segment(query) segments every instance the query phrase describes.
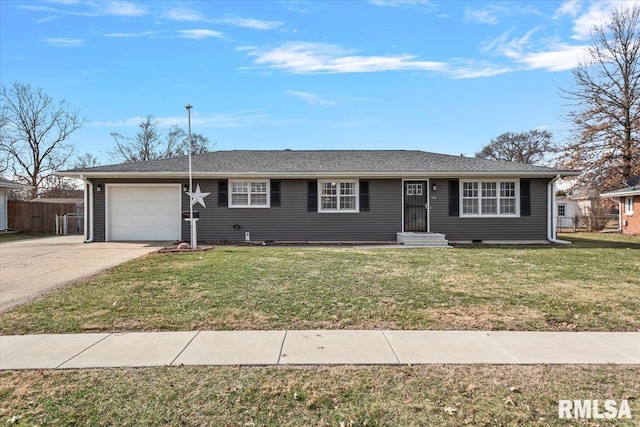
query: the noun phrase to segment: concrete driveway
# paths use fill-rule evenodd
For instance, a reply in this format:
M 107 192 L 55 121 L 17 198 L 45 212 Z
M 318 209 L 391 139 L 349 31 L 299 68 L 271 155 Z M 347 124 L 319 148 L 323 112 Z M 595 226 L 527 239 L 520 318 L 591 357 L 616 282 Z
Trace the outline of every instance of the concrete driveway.
M 123 242 L 105 242 L 83 243 L 83 236 L 62 236 L 56 237 L 10 242 L 0 244 L 0 313 L 10 307 L 25 303 L 51 291 L 125 262 L 158 250 L 171 244 L 166 242 L 145 242 L 141 243 Z

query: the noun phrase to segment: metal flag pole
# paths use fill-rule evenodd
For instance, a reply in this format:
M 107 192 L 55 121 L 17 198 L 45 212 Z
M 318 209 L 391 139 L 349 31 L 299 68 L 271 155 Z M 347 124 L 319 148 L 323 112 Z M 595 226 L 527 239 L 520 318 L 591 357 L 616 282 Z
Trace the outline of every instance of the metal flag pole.
M 190 217 L 191 245 L 191 249 L 197 249 L 197 239 L 196 222 L 193 217 L 193 206 L 194 202 L 193 195 L 193 188 L 192 165 L 192 143 L 191 126 L 190 111 L 192 107 L 189 103 L 186 107 L 188 114 L 188 142 L 189 144 L 188 149 L 189 171 L 189 184 L 190 206 Z

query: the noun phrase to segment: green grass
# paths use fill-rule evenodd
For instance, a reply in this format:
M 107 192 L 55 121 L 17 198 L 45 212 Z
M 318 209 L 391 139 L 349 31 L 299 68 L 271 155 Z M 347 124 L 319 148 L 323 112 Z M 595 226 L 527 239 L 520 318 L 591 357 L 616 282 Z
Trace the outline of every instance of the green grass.
M 28 233 L 18 232 L 16 233 L 0 233 L 0 244 L 14 241 L 34 239 L 38 238 L 51 237 L 55 236 L 55 234 L 49 233 Z
M 559 330 L 636 331 L 640 326 L 640 238 L 609 235 L 574 234 L 560 237 L 572 239 L 576 244 L 569 246 L 505 247 L 470 246 L 447 250 L 346 248 L 219 247 L 207 252 L 156 254 L 122 265 L 100 276 L 68 288 L 28 305 L 11 309 L 0 316 L 0 332 L 4 334 L 48 333 L 72 333 L 92 331 L 295 329 L 333 329 L 526 330 L 554 331 Z
M 450 366 L 435 365 L 418 367 L 242 367 L 186 367 L 65 371 L 0 372 L 0 423 L 17 418 L 18 425 L 218 426 L 498 426 L 638 425 L 640 414 L 640 368 L 629 366 Z M 606 422 L 601 420 L 581 421 L 558 419 L 558 401 L 562 399 L 629 399 L 632 418 Z

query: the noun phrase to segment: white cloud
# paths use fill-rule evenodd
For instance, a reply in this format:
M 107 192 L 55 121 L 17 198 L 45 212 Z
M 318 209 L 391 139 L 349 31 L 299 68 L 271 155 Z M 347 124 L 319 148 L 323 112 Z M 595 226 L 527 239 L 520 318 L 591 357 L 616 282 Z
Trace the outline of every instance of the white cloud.
M 389 7 L 408 8 L 417 9 L 425 11 L 431 11 L 436 9 L 436 5 L 430 0 L 369 0 L 369 3 L 376 6 L 385 7 Z
M 452 62 L 446 69 L 445 74 L 455 79 L 465 79 L 491 77 L 494 76 L 508 73 L 514 71 L 512 67 L 490 63 L 486 61 L 464 60 L 458 60 Z
M 550 48 L 550 50 L 538 52 L 528 53 L 521 56 L 517 61 L 521 63 L 526 64 L 528 69 L 541 69 L 554 72 L 568 70 L 577 66 L 579 62 L 584 60 L 588 46 L 559 45 L 554 48 Z
M 566 15 L 574 17 L 581 11 L 584 4 L 583 0 L 570 0 L 565 2 L 556 10 L 554 15 L 554 19 L 557 19 L 562 16 Z
M 107 1 L 109 2 L 91 3 L 87 3 L 96 6 L 96 12 L 102 16 L 127 16 L 132 17 L 143 16 L 147 14 L 147 10 L 143 7 L 128 1 Z
M 149 37 L 157 35 L 158 33 L 154 31 L 143 31 L 145 32 L 131 33 L 108 33 L 103 35 L 106 37 L 123 38 L 144 37 Z
M 445 65 L 441 62 L 423 61 L 415 60 L 416 55 L 368 56 L 359 56 L 336 45 L 317 43 L 295 42 L 288 42 L 278 47 L 267 49 L 261 49 L 255 48 L 251 49 L 241 48 L 247 51 L 249 55 L 255 57 L 254 64 L 263 65 L 271 68 L 282 69 L 295 74 L 332 73 L 359 73 L 404 70 L 430 70 L 435 71 L 444 69 Z
M 134 33 L 108 33 L 103 35 L 104 37 L 119 38 L 133 38 L 137 37 L 158 38 L 172 38 L 197 39 L 204 39 L 212 37 L 219 38 L 224 38 L 224 34 L 217 31 L 205 29 L 187 29 L 189 30 L 167 31 L 146 31 Z
M 540 30 L 538 28 L 534 28 L 521 37 L 510 37 L 514 30 L 512 29 L 505 32 L 493 40 L 480 44 L 482 52 L 489 53 L 499 54 L 514 59 L 521 57 L 522 53 L 528 48 L 532 42 L 532 36 Z
M 147 15 L 148 11 L 144 7 L 129 1 L 85 1 L 81 2 L 71 1 L 55 1 L 48 4 L 58 5 L 58 8 L 48 6 L 32 5 L 19 5 L 18 7 L 27 10 L 62 14 L 80 16 L 94 17 L 111 16 L 137 17 Z
M 540 15 L 545 16 L 534 5 L 523 5 L 516 2 L 508 3 L 504 2 L 502 3 L 491 3 L 481 8 L 475 8 L 469 7 L 465 8 L 465 12 L 464 17 L 466 21 L 479 23 L 483 24 L 494 25 L 500 22 L 501 18 L 510 17 L 514 15 Z
M 192 9 L 178 8 L 174 8 L 165 12 L 162 16 L 168 19 L 180 21 L 188 21 L 192 22 L 199 21 L 204 21 L 205 17 L 198 12 Z
M 498 19 L 494 12 L 487 9 L 478 9 L 466 8 L 464 17 L 467 21 L 485 24 L 493 25 L 498 23 Z
M 594 27 L 602 25 L 609 19 L 611 11 L 614 7 L 618 6 L 622 3 L 618 2 L 602 1 L 596 3 L 590 4 L 589 8 L 583 13 L 577 16 L 574 21 L 572 38 L 576 40 L 586 40 L 590 39 L 590 34 Z
M 195 39 L 203 39 L 211 37 L 222 38 L 224 37 L 223 33 L 217 31 L 205 29 L 192 29 L 188 30 L 182 30 L 178 32 L 182 38 Z
M 83 45 L 85 41 L 84 39 L 66 38 L 48 38 L 43 41 L 51 46 L 64 47 L 77 47 Z
M 284 24 L 279 21 L 269 21 L 246 18 L 236 18 L 222 18 L 213 20 L 213 22 L 227 24 L 247 28 L 259 30 L 270 30 L 275 29 L 280 27 Z
M 320 96 L 307 92 L 302 91 L 286 90 L 286 93 L 297 97 L 313 106 L 324 106 L 333 107 L 338 105 L 336 101 L 321 98 Z
M 211 115 L 201 115 L 198 113 L 192 114 L 191 119 L 192 128 L 194 132 L 198 132 L 197 128 L 231 128 L 251 126 L 258 122 L 266 120 L 269 116 L 257 110 L 249 110 L 240 112 L 226 113 L 222 113 Z M 124 127 L 138 127 L 140 123 L 147 119 L 146 117 L 137 116 L 115 121 L 95 121 L 88 123 L 93 126 L 115 128 Z M 167 128 L 174 125 L 181 126 L 188 126 L 186 114 L 185 116 L 154 117 L 160 128 Z

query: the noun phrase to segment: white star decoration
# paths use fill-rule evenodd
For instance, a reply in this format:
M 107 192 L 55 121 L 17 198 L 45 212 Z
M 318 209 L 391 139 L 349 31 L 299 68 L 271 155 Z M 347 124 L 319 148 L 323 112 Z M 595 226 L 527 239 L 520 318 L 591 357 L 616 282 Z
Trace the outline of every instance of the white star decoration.
M 206 208 L 205 201 L 204 203 L 204 198 L 211 194 L 212 193 L 202 193 L 199 185 L 198 183 L 195 192 L 186 192 L 186 194 L 190 196 L 191 200 L 191 206 L 195 205 L 196 203 L 200 203 L 202 206 Z

